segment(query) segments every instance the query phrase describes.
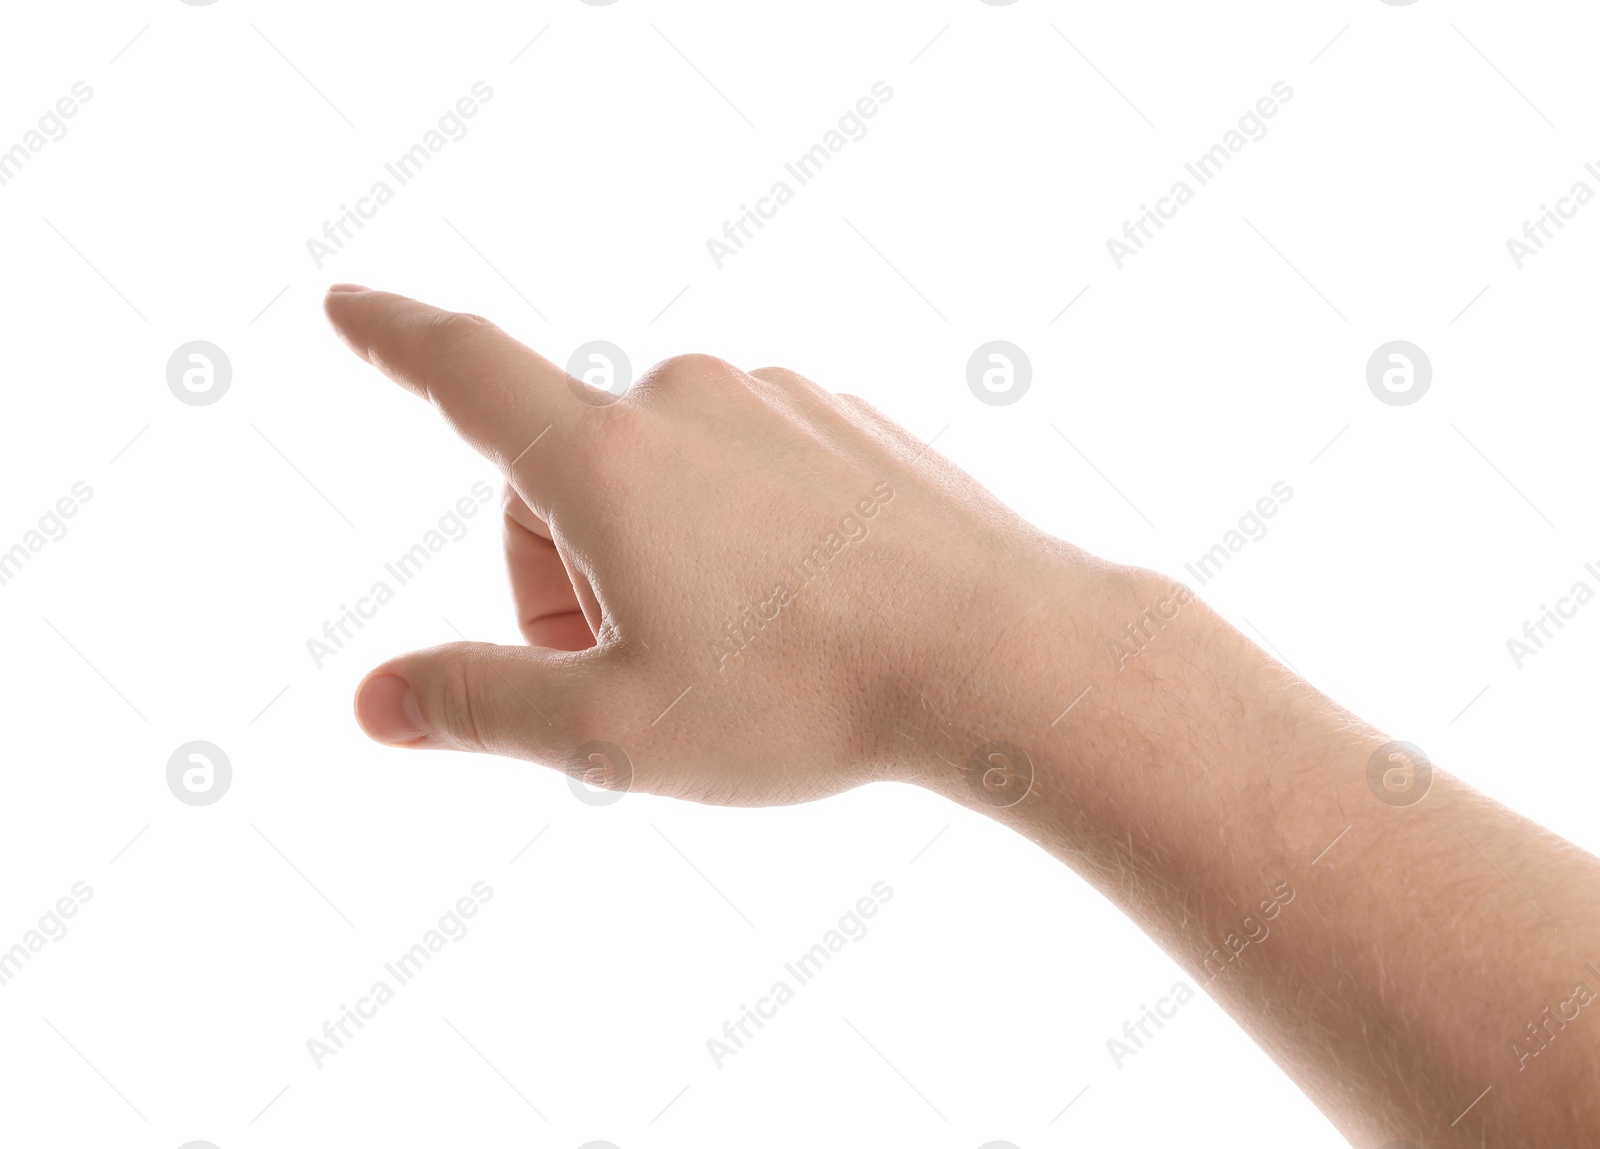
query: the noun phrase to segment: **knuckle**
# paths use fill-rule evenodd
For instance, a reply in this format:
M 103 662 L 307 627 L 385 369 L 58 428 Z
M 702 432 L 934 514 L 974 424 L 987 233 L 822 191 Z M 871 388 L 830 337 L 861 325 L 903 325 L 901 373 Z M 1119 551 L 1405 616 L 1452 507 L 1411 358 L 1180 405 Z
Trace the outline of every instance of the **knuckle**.
M 675 378 L 697 379 L 733 375 L 735 369 L 723 359 L 704 353 L 683 353 L 664 360 L 659 366 L 662 373 Z
M 431 698 L 433 713 L 424 715 L 446 739 L 466 749 L 481 751 L 487 749 L 483 724 L 487 684 L 483 681 L 484 669 L 481 661 L 470 657 L 459 646 L 440 649 L 434 690 Z
M 426 324 L 423 336 L 430 346 L 447 355 L 452 355 L 467 352 L 482 339 L 485 334 L 495 330 L 494 325 L 484 317 L 469 313 L 447 312 L 430 317 Z
M 650 368 L 630 389 L 630 394 L 672 396 L 709 389 L 744 389 L 741 374 L 733 365 L 718 357 L 702 353 L 686 353 L 669 357 Z
M 809 397 L 820 390 L 810 380 L 796 372 L 782 367 L 765 367 L 749 373 L 751 377 L 762 381 L 780 393 L 796 396 Z

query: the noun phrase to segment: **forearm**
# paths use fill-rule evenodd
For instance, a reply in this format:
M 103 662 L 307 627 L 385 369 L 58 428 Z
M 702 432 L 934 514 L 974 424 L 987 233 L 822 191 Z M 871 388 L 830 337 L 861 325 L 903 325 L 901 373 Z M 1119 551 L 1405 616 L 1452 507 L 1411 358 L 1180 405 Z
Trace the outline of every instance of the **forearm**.
M 600 778 L 599 784 L 738 806 L 809 800 L 879 777 L 917 781 L 1003 820 L 1072 865 L 1133 917 L 1256 1037 L 1356 1143 L 1544 1147 L 1594 1144 L 1600 1123 L 1600 863 L 1441 773 L 1423 800 L 1400 806 L 1367 780 L 1369 759 L 1388 739 L 1322 697 L 1204 607 L 1152 574 L 1105 563 L 1039 533 L 947 460 L 869 406 L 777 367 L 748 373 L 708 356 L 685 356 L 652 367 L 621 398 L 596 392 L 479 317 L 441 311 L 398 296 L 346 286 L 328 295 L 329 316 L 355 351 L 440 407 L 463 437 L 504 468 L 513 593 L 529 641 L 550 641 L 543 619 L 583 617 L 589 636 L 563 623 L 560 650 L 461 642 L 391 658 L 366 677 L 356 711 L 372 737 L 398 745 L 510 753 Z
M 1390 739 L 1334 704 L 1264 653 L 1196 599 L 1176 601 L 1171 583 L 1146 572 L 1072 574 L 1073 588 L 1007 634 L 921 735 L 946 747 L 927 767 L 924 782 L 1011 825 L 1070 864 L 1139 922 L 1277 1061 L 1355 1144 L 1406 1140 L 1425 1145 L 1573 1146 L 1600 1136 L 1600 996 L 1600 951 L 1600 861 L 1439 771 L 1420 802 L 1390 805 L 1368 785 L 1368 762 Z M 1021 747 L 1032 763 L 1033 786 L 1015 805 L 995 805 L 973 786 L 971 765 L 949 751 L 993 738 Z M 952 738 L 953 716 L 975 713 L 979 720 Z

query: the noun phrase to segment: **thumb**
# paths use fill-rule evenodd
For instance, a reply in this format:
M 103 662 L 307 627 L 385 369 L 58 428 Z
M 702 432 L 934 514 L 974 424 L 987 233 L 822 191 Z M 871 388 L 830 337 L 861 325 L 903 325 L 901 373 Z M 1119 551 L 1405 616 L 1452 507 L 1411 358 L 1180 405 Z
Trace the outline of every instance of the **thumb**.
M 356 719 L 368 737 L 388 745 L 483 752 L 556 764 L 565 762 L 597 707 L 603 675 L 600 654 L 593 649 L 575 652 L 458 641 L 391 659 L 370 672 L 358 687 L 355 700 Z

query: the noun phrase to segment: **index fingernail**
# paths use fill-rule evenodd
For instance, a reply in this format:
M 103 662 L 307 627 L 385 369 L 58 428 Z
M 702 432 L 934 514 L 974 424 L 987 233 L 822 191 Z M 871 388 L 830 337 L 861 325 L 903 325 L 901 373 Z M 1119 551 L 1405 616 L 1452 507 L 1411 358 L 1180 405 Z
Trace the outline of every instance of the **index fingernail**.
M 367 292 L 373 290 L 363 285 L 343 283 L 331 284 L 328 290 L 328 294 L 339 293 L 344 293 Z

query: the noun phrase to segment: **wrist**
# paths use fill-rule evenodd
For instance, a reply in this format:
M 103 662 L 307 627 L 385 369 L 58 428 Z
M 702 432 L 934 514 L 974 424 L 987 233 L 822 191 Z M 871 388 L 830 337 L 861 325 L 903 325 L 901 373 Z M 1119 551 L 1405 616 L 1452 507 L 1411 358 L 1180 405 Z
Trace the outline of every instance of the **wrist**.
M 1119 666 L 1112 647 L 1130 620 L 1179 593 L 1193 603 L 1186 589 L 1153 572 L 1101 560 L 1054 538 L 1045 538 L 1024 552 L 989 560 L 982 571 L 938 605 L 939 595 L 918 595 L 941 615 L 936 625 L 917 627 L 937 636 L 937 648 L 926 652 L 899 651 L 883 682 L 885 722 L 878 729 L 879 749 L 893 779 L 916 783 L 974 809 L 1011 820 L 1049 791 L 1059 791 L 1084 754 L 1107 742 L 1106 724 L 1123 718 L 1095 697 L 1132 664 Z M 1183 606 L 1169 601 L 1167 614 Z
M 1092 561 L 1064 565 L 1052 580 L 1027 582 L 1005 635 L 922 725 L 915 769 L 908 778 L 1015 829 L 1045 847 L 1130 910 L 1156 891 L 1207 873 L 1221 888 L 1254 890 L 1260 871 L 1279 877 L 1326 825 L 1329 809 L 1352 808 L 1366 783 L 1358 768 L 1384 736 L 1342 710 L 1259 649 L 1182 585 L 1157 571 Z

